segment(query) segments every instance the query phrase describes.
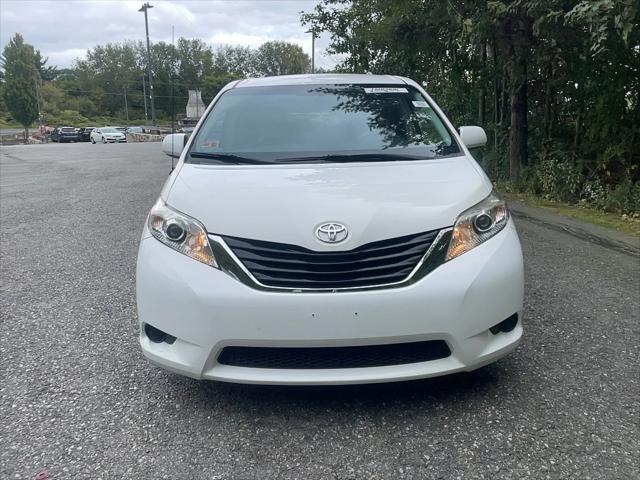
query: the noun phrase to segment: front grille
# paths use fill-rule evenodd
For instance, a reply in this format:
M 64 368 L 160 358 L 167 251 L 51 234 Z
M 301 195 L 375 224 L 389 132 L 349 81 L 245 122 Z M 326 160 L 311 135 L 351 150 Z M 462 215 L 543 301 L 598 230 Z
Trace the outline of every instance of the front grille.
M 234 253 L 258 281 L 267 286 L 312 289 L 332 289 L 380 285 L 400 282 L 408 276 L 427 251 L 439 232 L 431 231 L 369 243 L 348 251 L 320 252 L 293 245 L 280 243 L 224 236 L 224 240 Z
M 452 353 L 445 341 L 439 340 L 383 345 L 328 347 L 256 347 L 233 346 L 224 348 L 218 358 L 218 363 L 233 366 L 253 368 L 288 369 L 329 369 L 374 367 L 409 364 L 434 360 L 448 357 Z

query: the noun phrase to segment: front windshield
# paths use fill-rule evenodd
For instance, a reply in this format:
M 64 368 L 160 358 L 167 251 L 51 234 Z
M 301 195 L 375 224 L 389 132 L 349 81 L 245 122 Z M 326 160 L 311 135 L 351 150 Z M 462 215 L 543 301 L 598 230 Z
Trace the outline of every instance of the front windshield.
M 101 129 L 102 133 L 120 133 L 117 129 L 109 127 L 106 127 Z
M 193 163 L 296 163 L 324 161 L 377 161 L 422 159 L 459 154 L 460 150 L 452 136 L 439 117 L 419 91 L 411 86 L 359 85 L 298 85 L 292 86 L 248 87 L 231 89 L 221 96 L 197 133 L 186 161 Z

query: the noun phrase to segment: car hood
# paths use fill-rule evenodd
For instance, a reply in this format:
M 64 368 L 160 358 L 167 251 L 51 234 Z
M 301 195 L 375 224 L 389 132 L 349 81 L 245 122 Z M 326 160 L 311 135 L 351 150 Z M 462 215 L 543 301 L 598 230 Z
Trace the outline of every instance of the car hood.
M 452 226 L 459 213 L 486 197 L 491 192 L 491 182 L 464 156 L 436 160 L 369 163 L 259 166 L 220 166 L 183 164 L 165 199 L 168 205 L 201 221 L 210 233 L 300 245 L 315 250 L 347 250 L 372 241 L 412 234 Z M 348 227 L 349 235 L 339 246 L 324 244 L 315 237 L 315 229 L 324 222 L 338 222 Z

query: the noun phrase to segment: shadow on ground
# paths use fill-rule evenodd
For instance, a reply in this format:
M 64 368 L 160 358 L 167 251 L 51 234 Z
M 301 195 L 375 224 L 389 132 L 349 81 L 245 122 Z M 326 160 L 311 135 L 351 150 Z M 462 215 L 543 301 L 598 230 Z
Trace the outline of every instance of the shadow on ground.
M 444 403 L 448 404 L 493 396 L 506 385 L 513 384 L 513 376 L 517 376 L 517 366 L 505 358 L 498 365 L 493 364 L 471 372 L 419 380 L 400 382 L 360 385 L 328 386 L 295 386 L 249 385 L 194 380 L 167 373 L 167 387 L 176 389 L 184 399 L 185 394 L 197 403 L 214 407 L 222 402 L 234 405 L 238 409 L 258 407 L 262 404 L 277 404 L 283 411 L 287 408 L 338 409 L 348 409 L 356 407 L 360 410 L 370 408 L 376 409 L 386 405 L 426 406 Z

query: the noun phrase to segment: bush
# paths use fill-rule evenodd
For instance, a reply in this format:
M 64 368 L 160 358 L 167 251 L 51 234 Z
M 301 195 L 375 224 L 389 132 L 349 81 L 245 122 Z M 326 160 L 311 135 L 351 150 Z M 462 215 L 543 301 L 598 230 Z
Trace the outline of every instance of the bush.
M 599 178 L 596 178 L 592 180 L 588 180 L 583 184 L 580 202 L 593 205 L 600 205 L 602 201 L 604 201 L 609 193 L 608 188 L 603 184 Z
M 610 212 L 632 215 L 640 213 L 640 184 L 636 183 L 634 184 L 628 181 L 620 184 L 609 190 L 594 204 L 599 208 L 604 210 Z
M 556 200 L 566 202 L 574 202 L 579 200 L 584 178 L 579 167 L 574 164 L 570 159 L 561 154 L 551 154 L 533 167 L 529 171 L 524 172 L 522 181 L 533 187 L 533 192 L 551 200 Z
M 54 115 L 47 116 L 46 120 L 49 125 L 58 126 L 75 126 L 87 124 L 89 123 L 89 120 L 78 112 L 74 110 L 63 110 L 58 113 Z
M 640 183 L 632 181 L 630 177 L 615 185 L 607 185 L 598 177 L 586 179 L 580 168 L 568 159 L 561 156 L 551 156 L 530 167 L 523 170 L 519 179 L 514 183 L 510 182 L 502 187 L 507 191 L 513 191 L 533 194 L 551 200 L 573 204 L 578 203 L 586 206 L 590 206 L 607 212 L 623 214 L 630 216 L 640 215 Z

